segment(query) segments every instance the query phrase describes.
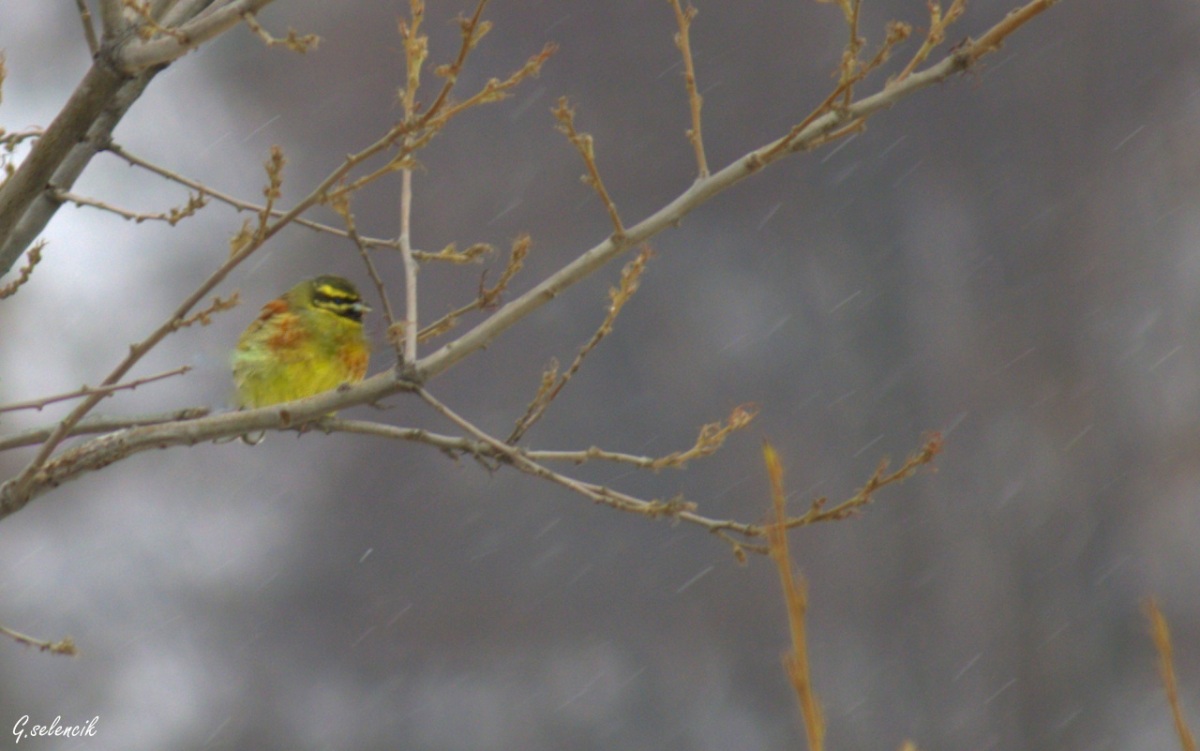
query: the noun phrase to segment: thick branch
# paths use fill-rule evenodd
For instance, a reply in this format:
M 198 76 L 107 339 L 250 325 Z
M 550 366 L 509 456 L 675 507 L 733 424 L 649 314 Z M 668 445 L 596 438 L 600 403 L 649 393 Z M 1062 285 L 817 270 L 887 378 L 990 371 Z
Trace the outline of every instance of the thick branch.
M 391 370 L 354 386 L 301 400 L 259 409 L 225 413 L 199 419 L 125 429 L 89 440 L 65 451 L 41 465 L 22 484 L 12 479 L 0 487 L 0 519 L 22 508 L 31 499 L 63 483 L 143 451 L 199 443 L 268 430 L 287 429 L 318 420 L 332 412 L 359 404 L 372 403 L 392 394 L 413 389 L 412 384 L 398 380 Z
M 0 189 L 0 274 L 6 273 L 45 226 L 61 204 L 44 194 L 50 184 L 68 190 L 97 151 L 96 144 L 108 138 L 117 123 L 140 94 L 155 72 L 149 72 L 132 80 L 124 78 L 97 63 L 88 72 L 58 115 L 45 131 L 32 151 Z
M 146 425 L 155 425 L 203 417 L 211 413 L 208 407 L 194 407 L 164 413 L 115 417 L 94 415 L 83 419 L 68 433 L 68 437 L 106 433 L 125 428 Z M 42 443 L 52 435 L 57 427 L 56 423 L 49 426 L 31 429 L 0 438 L 0 451 L 27 446 L 34 446 Z
M 172 21 L 196 17 L 177 28 L 178 34 L 143 41 L 137 40 L 120 47 L 122 40 L 110 38 L 119 19 L 120 0 L 110 0 L 101 6 L 107 45 L 101 48 L 94 64 L 28 157 L 0 189 L 0 275 L 8 272 L 57 211 L 61 203 L 45 193 L 47 186 L 68 192 L 96 152 L 108 142 L 115 127 L 159 70 L 171 61 L 240 22 L 242 14 L 262 9 L 270 0 L 222 0 L 203 11 L 199 2 L 185 3 L 171 10 Z
M 170 63 L 198 47 L 203 43 L 218 36 L 241 22 L 243 15 L 255 13 L 269 4 L 273 0 L 233 0 L 222 5 L 212 6 L 189 21 L 171 29 L 172 34 L 157 37 L 147 41 L 134 41 L 120 50 L 117 61 L 122 70 L 133 73 L 154 66 Z

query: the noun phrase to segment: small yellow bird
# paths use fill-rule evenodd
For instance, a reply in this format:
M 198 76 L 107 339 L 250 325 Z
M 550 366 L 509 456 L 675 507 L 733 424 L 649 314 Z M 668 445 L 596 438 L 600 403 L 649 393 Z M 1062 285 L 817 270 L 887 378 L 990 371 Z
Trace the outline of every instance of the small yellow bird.
M 301 282 L 280 297 L 266 304 L 258 317 L 241 335 L 232 357 L 232 366 L 239 408 L 256 408 L 307 397 L 333 389 L 343 384 L 360 382 L 366 374 L 370 349 L 362 324 L 363 315 L 370 310 L 352 283 L 340 277 L 325 275 Z

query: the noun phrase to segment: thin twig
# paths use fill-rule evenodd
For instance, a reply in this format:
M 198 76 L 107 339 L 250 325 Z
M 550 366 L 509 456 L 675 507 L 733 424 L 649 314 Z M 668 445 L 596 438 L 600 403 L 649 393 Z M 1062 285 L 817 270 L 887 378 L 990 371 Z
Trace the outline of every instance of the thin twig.
M 253 244 L 261 244 L 270 226 L 275 204 L 282 196 L 283 172 L 286 163 L 286 158 L 281 147 L 277 145 L 271 145 L 269 159 L 263 164 L 267 177 L 267 184 L 263 189 L 263 195 L 267 200 L 258 215 L 258 228 L 255 232 L 253 239 Z
M 1146 601 L 1144 608 L 1151 625 L 1151 633 L 1159 658 L 1159 671 L 1170 706 L 1176 731 L 1183 751 L 1197 751 L 1197 744 L 1182 712 L 1173 660 L 1173 651 L 1168 624 L 1155 599 L 1151 598 Z
M 10 297 L 16 293 L 22 286 L 28 282 L 34 269 L 42 259 L 41 252 L 46 244 L 46 240 L 40 240 L 27 251 L 27 263 L 19 269 L 17 278 L 5 285 L 0 287 L 0 300 Z
M 1010 12 L 998 23 L 989 28 L 979 39 L 967 42 L 957 48 L 957 54 L 962 60 L 964 66 L 968 67 L 984 56 L 998 50 L 1009 36 L 1037 16 L 1046 11 L 1060 0 L 1032 0 L 1025 5 Z
M 733 538 L 727 533 L 731 532 L 747 537 L 761 537 L 763 532 L 761 527 L 734 521 L 712 519 L 697 513 L 695 504 L 678 497 L 664 501 L 660 500 L 646 501 L 601 485 L 581 481 L 550 469 L 544 465 L 531 459 L 528 453 L 488 434 L 455 412 L 423 388 L 418 387 L 415 392 L 437 412 L 471 436 L 485 445 L 502 461 L 525 473 L 553 482 L 587 498 L 593 502 L 619 510 L 654 518 L 665 517 L 699 525 L 731 544 L 739 557 L 744 549 L 756 549 Z
M 172 181 L 196 191 L 204 198 L 211 198 L 232 207 L 240 212 L 244 211 L 260 214 L 265 207 L 214 189 L 207 185 L 132 154 L 122 146 L 112 143 L 105 148 L 112 153 L 132 165 L 142 168 L 168 180 Z M 352 239 L 346 230 L 301 217 L 295 217 L 294 223 L 315 231 L 331 234 L 344 239 Z M 447 261 L 453 263 L 461 263 L 465 260 L 454 254 L 414 251 L 414 257 L 419 261 Z M 359 241 L 367 248 L 382 247 L 398 249 L 398 242 L 394 239 L 388 239 L 360 236 Z M 269 214 L 276 219 L 289 213 L 280 209 L 272 209 Z M 31 138 L 40 135 L 40 131 L 28 134 Z
M 687 132 L 687 136 L 693 147 L 697 163 L 698 177 L 702 179 L 710 175 L 702 139 L 701 120 L 702 97 L 698 92 L 693 59 L 690 43 L 690 26 L 697 13 L 695 7 L 689 4 L 685 12 L 679 0 L 669 0 L 673 8 L 679 30 L 675 36 L 675 42 L 683 57 L 685 82 L 691 113 L 691 127 Z
M 0 127 L 0 146 L 5 152 L 10 153 L 23 141 L 41 138 L 44 134 L 44 129 L 37 127 L 33 127 L 20 131 L 5 131 Z M 3 56 L 0 56 L 0 85 L 3 85 L 4 73 Z M 2 101 L 2 96 L 0 96 L 0 101 Z
M 515 444 L 544 414 L 546 410 L 581 367 L 584 360 L 612 330 L 616 318 L 627 302 L 636 292 L 640 284 L 640 279 L 652 254 L 651 248 L 647 245 L 622 271 L 619 286 L 609 290 L 610 303 L 605 318 L 588 342 L 581 347 L 571 365 L 561 376 L 557 376 L 557 362 L 543 374 L 541 386 L 523 414 L 517 421 L 512 432 L 506 440 L 507 444 Z
M 150 383 L 186 373 L 192 370 L 192 366 L 182 366 L 175 369 L 150 376 L 123 383 L 100 387 L 92 387 L 84 386 L 75 391 L 41 398 L 24 402 L 18 402 L 6 404 L 0 404 L 0 413 L 27 410 L 35 410 L 40 411 L 50 404 L 95 395 L 107 396 L 122 390 L 134 390 L 140 386 Z
M 240 293 L 236 290 L 224 299 L 215 295 L 209 306 L 200 310 L 189 316 L 178 319 L 174 322 L 174 331 L 192 326 L 198 323 L 202 326 L 207 326 L 211 323 L 212 315 L 234 309 L 240 302 Z
M 315 34 L 307 34 L 302 36 L 296 31 L 289 27 L 286 37 L 281 39 L 273 36 L 259 23 L 254 13 L 245 13 L 242 17 L 247 26 L 269 47 L 282 46 L 296 53 L 304 54 L 317 48 L 321 38 Z
M 462 101 L 445 103 L 440 112 L 435 112 L 432 108 L 420 118 L 425 128 L 437 129 L 450 119 L 469 109 L 482 104 L 498 102 L 509 97 L 511 89 L 530 77 L 537 77 L 543 65 L 559 49 L 555 43 L 546 43 L 540 52 L 530 57 L 521 68 L 504 80 L 489 79 L 479 91 Z
M 856 81 L 862 80 L 862 76 L 857 73 L 860 67 L 859 55 L 866 41 L 859 34 L 859 24 L 861 5 L 861 0 L 841 0 L 845 11 L 849 38 L 843 53 L 843 62 L 841 72 L 841 81 L 848 82 L 843 97 L 844 103 L 849 104 L 853 99 L 853 86 Z
M 541 52 L 531 57 L 523 67 L 504 80 L 491 79 L 475 94 L 462 101 L 445 103 L 440 111 L 428 110 L 413 123 L 403 121 L 395 129 L 397 140 L 405 140 L 409 148 L 395 156 L 381 167 L 338 188 L 341 191 L 356 191 L 364 185 L 390 173 L 417 166 L 410 155 L 426 146 L 445 126 L 453 118 L 477 106 L 501 101 L 509 96 L 509 91 L 530 77 L 536 77 L 542 66 L 557 49 L 555 44 L 546 44 Z
M 930 464 L 943 448 L 943 440 L 941 434 L 936 432 L 929 435 L 920 449 L 909 455 L 901 466 L 891 473 L 886 472 L 889 465 L 887 459 L 882 460 L 868 481 L 853 496 L 831 508 L 826 508 L 827 499 L 823 497 L 814 500 L 805 514 L 788 520 L 788 527 L 798 527 L 823 522 L 840 520 L 857 515 L 861 508 L 873 502 L 875 492 L 884 487 L 901 482 L 914 474 L 922 467 Z
M 401 363 L 416 363 L 419 325 L 418 286 L 418 266 L 414 258 L 411 240 L 412 185 L 412 169 L 404 168 L 401 173 L 401 188 L 399 206 L 399 232 L 397 240 L 402 259 L 405 283 L 405 316 L 402 334 L 402 348 L 399 339 L 391 336 Z M 421 68 L 428 54 L 428 37 L 418 34 L 424 11 L 423 0 L 410 0 L 411 24 L 401 26 L 401 34 L 404 42 L 407 76 L 402 101 L 405 122 L 411 123 L 415 120 L 416 96 L 419 88 Z M 411 143 L 407 137 L 404 144 L 411 147 Z M 394 335 L 393 329 L 389 326 L 389 334 Z M 482 12 L 482 2 L 476 12 Z
M 71 637 L 66 637 L 57 642 L 52 642 L 38 639 L 21 633 L 0 625 L 0 633 L 23 645 L 36 648 L 41 651 L 70 656 L 78 655 L 78 651 Z
M 744 403 L 733 408 L 725 421 L 718 421 L 706 424 L 701 427 L 695 444 L 690 448 L 682 452 L 676 452 L 657 459 L 652 466 L 654 470 L 665 468 L 683 468 L 691 461 L 712 455 L 721 448 L 731 434 L 748 426 L 758 414 L 758 406 Z
M 160 221 L 174 226 L 184 219 L 193 216 L 200 209 L 207 205 L 207 199 L 204 193 L 189 194 L 188 201 L 184 206 L 159 213 L 146 213 L 129 210 L 92 198 L 61 190 L 51 189 L 51 194 L 55 200 L 72 203 L 80 207 L 88 206 L 112 213 L 139 224 L 148 221 Z
M 489 0 L 479 0 L 473 13 L 468 19 L 460 16 L 459 21 L 461 36 L 460 48 L 453 62 L 447 65 L 440 66 L 435 70 L 436 74 L 444 79 L 443 86 L 425 114 L 423 119 L 427 121 L 446 104 L 470 52 L 491 28 L 490 24 L 481 22 L 482 14 Z M 423 2 L 421 8 L 423 12 Z
M 583 158 L 587 172 L 582 181 L 594 189 L 605 206 L 614 229 L 614 238 L 620 240 L 625 238 L 626 232 L 618 211 L 602 180 L 595 160 L 594 143 L 591 134 L 577 132 L 574 121 L 575 114 L 566 97 L 561 97 L 552 111 L 559 123 L 559 130 L 564 133 Z
M 807 588 L 803 576 L 796 572 L 790 553 L 787 532 L 786 496 L 783 484 L 783 470 L 777 453 L 769 442 L 764 441 L 763 452 L 770 483 L 774 522 L 766 526 L 770 556 L 776 565 L 786 605 L 791 639 L 791 651 L 784 654 L 783 661 L 797 697 L 805 728 L 809 751 L 822 751 L 824 747 L 825 721 L 816 695 L 812 686 L 808 656 L 805 619 L 807 604 Z
M 928 4 L 930 15 L 930 26 L 925 39 L 921 46 L 910 61 L 900 73 L 896 75 L 893 81 L 900 81 L 906 78 L 924 62 L 932 51 L 944 41 L 946 29 L 960 17 L 965 10 L 965 0 L 952 0 L 949 10 L 943 15 L 940 3 L 930 0 Z
M 656 471 L 666 468 L 683 469 L 689 461 L 710 455 L 719 449 L 731 433 L 747 426 L 757 414 L 757 408 L 744 405 L 734 408 L 726 422 L 711 423 L 702 427 L 694 446 L 685 451 L 675 452 L 661 457 L 641 456 L 603 450 L 594 446 L 584 450 L 573 451 L 553 450 L 526 450 L 526 457 L 540 461 L 563 461 L 580 464 L 593 460 L 598 460 L 630 465 Z
M 83 28 L 85 40 L 88 46 L 90 55 L 94 57 L 99 50 L 99 42 L 97 38 L 91 13 L 87 5 L 85 0 L 76 0 L 77 9 L 79 12 Z
M 453 458 L 465 455 L 493 455 L 491 449 L 482 442 L 465 437 L 445 435 L 418 428 L 409 428 L 361 420 L 351 420 L 340 418 L 329 418 L 322 423 L 321 429 L 331 432 L 342 432 L 422 443 L 435 447 Z
M 417 346 L 419 327 L 418 304 L 418 274 L 419 268 L 413 254 L 411 244 L 412 172 L 409 168 L 402 171 L 400 207 L 400 229 L 398 240 L 405 276 L 405 324 L 403 334 L 403 350 L 402 361 L 406 363 L 415 363 L 417 359 Z
M 486 288 L 481 277 L 479 292 L 473 301 L 450 312 L 423 328 L 418 335 L 419 341 L 425 341 L 440 335 L 453 328 L 461 316 L 476 310 L 487 310 L 497 305 L 512 279 L 522 269 L 532 241 L 528 234 L 522 233 L 513 242 L 508 260 L 496 284 Z M 480 244 L 467 249 L 463 254 L 469 256 L 477 248 L 484 252 L 491 252 L 491 246 Z

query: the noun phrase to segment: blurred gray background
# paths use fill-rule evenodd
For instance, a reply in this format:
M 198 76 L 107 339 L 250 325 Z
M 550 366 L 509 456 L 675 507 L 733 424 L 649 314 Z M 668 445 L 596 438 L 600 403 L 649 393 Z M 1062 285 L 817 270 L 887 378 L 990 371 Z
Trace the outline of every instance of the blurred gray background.
M 663 454 L 691 445 L 700 426 L 749 401 L 763 414 L 716 457 L 658 475 L 592 465 L 577 473 L 648 498 L 683 494 L 712 516 L 761 520 L 769 503 L 759 444 L 768 436 L 782 452 L 794 504 L 848 497 L 885 455 L 899 461 L 932 429 L 947 436 L 937 470 L 885 491 L 862 518 L 795 532 L 796 560 L 810 581 L 813 676 L 829 722 L 829 748 L 892 749 L 911 738 L 923 749 L 1168 749 L 1176 746 L 1140 604 L 1156 593 L 1173 625 L 1185 706 L 1200 723 L 1200 208 L 1200 5 L 1174 0 L 1156 4 L 1065 1 L 1016 35 L 978 70 L 906 100 L 850 141 L 784 162 L 716 199 L 659 238 L 640 293 L 526 444 Z M 0 623 L 45 638 L 75 637 L 81 657 L 53 658 L 0 639 L 0 723 L 100 720 L 91 740 L 25 739 L 20 749 L 775 749 L 804 747 L 795 702 L 778 660 L 788 640 L 782 600 L 769 561 L 737 566 L 725 545 L 699 530 L 617 513 L 506 469 L 492 474 L 424 447 L 358 437 L 280 434 L 253 448 L 237 443 L 142 454 L 43 497 L 0 525 Z M 416 183 L 414 242 L 425 250 L 532 234 L 535 246 L 520 291 L 607 235 L 608 221 L 548 109 L 568 94 L 627 223 L 644 217 L 690 185 L 694 171 L 673 17 L 666 2 L 496 2 L 486 15 L 496 24 L 462 78 L 460 93 L 509 72 L 551 40 L 562 49 L 514 98 L 454 122 L 423 155 Z M 287 150 L 285 204 L 396 120 L 403 59 L 395 25 L 407 2 L 295 2 L 275 4 L 261 20 L 279 35 L 289 26 L 322 36 L 320 50 L 304 57 L 266 48 L 241 28 L 163 72 L 115 134 L 129 150 L 225 191 L 258 201 L 270 145 Z M 0 305 L 0 401 L 22 400 L 95 382 L 222 258 L 242 217 L 216 205 L 173 229 L 65 207 L 47 233 L 46 259 L 24 291 Z M 828 93 L 845 36 L 838 8 L 813 3 L 700 1 L 693 37 L 710 162 L 717 167 L 785 132 Z M 207 327 L 182 331 L 143 362 L 141 375 L 189 363 L 193 373 L 105 401 L 104 414 L 229 403 L 227 352 L 258 306 L 304 276 L 329 270 L 368 282 L 352 245 L 296 228 L 244 265 L 221 291 L 241 290 L 244 304 Z M 490 431 L 507 433 L 552 356 L 567 362 L 602 319 L 614 264 L 431 385 L 433 392 Z M 49 121 L 89 64 L 72 3 L 0 2 L 0 41 L 9 69 L 0 118 L 9 130 Z M 101 155 L 76 190 L 146 212 L 185 203 L 186 191 Z M 429 319 L 471 299 L 482 268 L 426 268 L 422 312 Z M 398 179 L 362 194 L 355 206 L 365 233 L 394 234 Z M 427 12 L 433 65 L 452 57 L 462 3 L 432 1 Z M 861 31 L 875 45 L 891 18 L 926 25 L 924 2 L 868 0 Z M 1000 20 L 1015 0 L 978 0 L 949 35 L 951 44 Z M 346 414 L 449 430 L 419 402 L 395 397 L 390 411 Z M 3 433 L 53 420 L 50 411 L 3 415 Z M 6 452 L 0 467 L 10 477 L 30 454 Z M 382 270 L 399 290 L 399 263 L 381 256 Z

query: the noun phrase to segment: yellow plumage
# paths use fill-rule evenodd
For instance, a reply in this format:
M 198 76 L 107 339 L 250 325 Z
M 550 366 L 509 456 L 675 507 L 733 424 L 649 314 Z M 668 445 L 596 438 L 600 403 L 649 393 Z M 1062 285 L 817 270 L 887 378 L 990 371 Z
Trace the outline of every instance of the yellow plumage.
M 279 298 L 266 304 L 258 317 L 241 335 L 232 358 L 233 375 L 240 408 L 255 408 L 306 397 L 336 388 L 344 383 L 357 383 L 365 377 L 369 356 L 369 344 L 364 335 L 362 317 L 369 309 L 352 283 L 337 276 L 320 276 L 298 284 Z

